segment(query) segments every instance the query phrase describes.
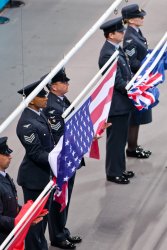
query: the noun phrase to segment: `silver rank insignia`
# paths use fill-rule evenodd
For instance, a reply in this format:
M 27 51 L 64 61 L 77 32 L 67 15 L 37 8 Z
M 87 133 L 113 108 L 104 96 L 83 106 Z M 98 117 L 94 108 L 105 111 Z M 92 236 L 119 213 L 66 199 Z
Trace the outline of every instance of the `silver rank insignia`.
M 26 142 L 32 143 L 33 142 L 35 138 L 35 134 L 33 133 L 29 136 L 25 136 L 24 134 L 24 138 Z
M 61 128 L 61 123 L 59 122 L 56 124 L 51 124 L 51 128 L 56 131 L 60 130 L 58 129 Z
M 126 49 L 126 51 L 127 55 L 131 57 L 132 56 L 135 54 L 135 48 L 134 48 L 130 50 Z

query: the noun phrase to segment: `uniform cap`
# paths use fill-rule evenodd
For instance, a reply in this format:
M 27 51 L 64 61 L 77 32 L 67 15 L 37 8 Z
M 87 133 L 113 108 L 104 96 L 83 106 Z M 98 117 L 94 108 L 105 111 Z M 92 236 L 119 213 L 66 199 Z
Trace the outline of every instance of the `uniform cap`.
M 144 17 L 146 14 L 146 12 L 144 10 L 140 9 L 138 5 L 136 4 L 133 4 L 126 6 L 122 8 L 122 15 L 123 19 L 128 19 L 140 17 Z
M 9 148 L 7 144 L 7 139 L 9 138 L 5 137 L 1 137 L 0 140 L 0 154 L 6 155 L 10 155 L 13 151 Z
M 38 81 L 28 85 L 22 89 L 19 90 L 18 93 L 26 96 L 26 97 L 40 84 L 41 80 Z M 45 97 L 47 93 L 43 88 L 36 96 L 41 97 Z
M 66 76 L 65 69 L 63 68 L 52 78 L 51 83 L 51 84 L 57 82 L 63 82 L 64 83 L 69 81 L 70 79 Z
M 122 32 L 126 29 L 125 28 L 123 24 L 123 20 L 122 17 L 118 17 L 118 18 L 113 19 L 106 22 L 101 25 L 100 28 L 101 29 L 105 32 L 103 33 L 108 33 L 117 31 L 118 32 Z

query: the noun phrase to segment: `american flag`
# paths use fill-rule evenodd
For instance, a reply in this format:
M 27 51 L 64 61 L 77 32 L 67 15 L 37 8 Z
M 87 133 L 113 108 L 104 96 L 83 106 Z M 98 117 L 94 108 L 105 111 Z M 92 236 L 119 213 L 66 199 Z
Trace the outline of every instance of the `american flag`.
M 66 205 L 67 202 L 66 197 L 68 196 L 64 195 L 64 199 L 61 198 L 62 192 L 62 188 L 65 192 L 64 186 L 68 187 L 67 186 L 68 181 L 74 174 L 79 167 L 83 156 L 88 152 L 92 144 L 95 135 L 100 135 L 103 131 L 104 126 L 107 120 L 112 98 L 116 72 L 117 66 L 117 61 L 114 62 L 102 78 L 85 98 L 79 106 L 69 115 L 65 121 L 65 126 L 64 137 L 56 146 L 53 152 L 56 150 L 56 147 L 62 148 L 59 155 L 57 155 L 57 159 L 52 161 L 50 160 L 51 167 L 55 173 L 55 175 L 57 171 L 57 180 L 58 190 L 56 200 L 59 201 L 61 200 L 62 210 Z M 63 144 L 61 147 L 61 142 Z
M 164 82 L 165 78 L 165 69 L 167 69 L 167 54 L 165 51 L 167 47 L 167 43 L 165 43 L 163 47 L 155 53 L 155 54 L 149 62 L 145 67 L 141 73 L 141 74 L 137 79 L 132 87 L 128 92 L 128 97 L 131 99 L 138 110 L 148 109 L 153 107 L 158 104 L 159 100 L 159 91 L 157 87 L 156 86 L 160 83 Z M 148 72 L 147 76 L 145 78 L 144 75 Z M 147 55 L 143 62 L 147 59 L 148 55 Z

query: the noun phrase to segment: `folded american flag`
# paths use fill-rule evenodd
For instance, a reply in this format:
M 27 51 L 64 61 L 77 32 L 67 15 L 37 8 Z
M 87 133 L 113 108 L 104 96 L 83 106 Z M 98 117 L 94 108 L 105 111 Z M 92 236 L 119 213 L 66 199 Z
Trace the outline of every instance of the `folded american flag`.
M 128 96 L 133 102 L 137 109 L 141 111 L 143 109 L 149 109 L 153 107 L 158 104 L 159 100 L 159 91 L 157 87 L 156 86 L 160 83 L 164 82 L 165 78 L 165 69 L 167 69 L 167 54 L 166 50 L 167 46 L 167 41 L 162 48 L 155 53 L 155 54 L 145 67 L 134 83 L 130 90 L 128 90 Z M 149 54 L 148 54 L 144 60 L 143 63 L 147 58 Z M 148 71 L 148 73 L 144 78 L 144 76 Z
M 83 156 L 88 152 L 91 147 L 92 151 L 97 146 L 96 142 L 95 145 L 93 141 L 95 135 L 100 135 L 103 131 L 104 126 L 107 120 L 112 98 L 116 72 L 117 66 L 117 61 L 115 61 L 102 78 L 90 92 L 76 109 L 69 115 L 65 121 L 65 125 L 64 138 L 61 138 L 59 142 L 56 146 L 53 151 L 53 161 L 51 160 L 52 156 L 52 153 L 50 153 L 50 164 L 53 171 L 57 177 L 58 192 L 55 197 L 56 201 L 61 202 L 61 210 L 63 210 L 67 203 L 67 185 L 68 181 L 74 174 L 79 167 Z M 94 157 L 98 158 L 98 151 L 94 150 Z M 54 157 L 54 151 L 56 151 L 58 156 Z M 61 150 L 59 154 L 57 148 Z

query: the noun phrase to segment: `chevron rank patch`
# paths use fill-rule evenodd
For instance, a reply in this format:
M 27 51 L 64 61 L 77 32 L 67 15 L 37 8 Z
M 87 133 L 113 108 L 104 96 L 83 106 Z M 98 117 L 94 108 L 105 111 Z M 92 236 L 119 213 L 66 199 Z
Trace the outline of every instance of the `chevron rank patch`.
M 61 128 L 61 124 L 60 121 L 56 124 L 51 124 L 51 128 L 56 131 L 57 131 Z
M 134 48 L 130 50 L 127 50 L 126 48 L 126 52 L 128 56 L 132 57 L 135 53 L 135 48 Z
M 25 136 L 24 134 L 24 138 L 26 142 L 32 143 L 33 142 L 35 138 L 35 134 L 33 133 L 29 136 Z
M 27 124 L 22 126 L 25 128 L 27 128 L 32 124 Z

